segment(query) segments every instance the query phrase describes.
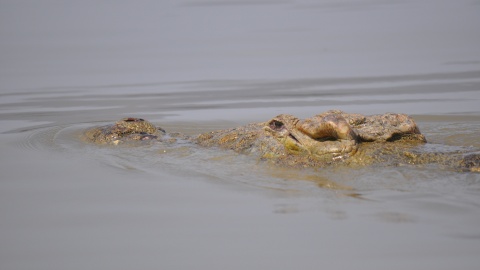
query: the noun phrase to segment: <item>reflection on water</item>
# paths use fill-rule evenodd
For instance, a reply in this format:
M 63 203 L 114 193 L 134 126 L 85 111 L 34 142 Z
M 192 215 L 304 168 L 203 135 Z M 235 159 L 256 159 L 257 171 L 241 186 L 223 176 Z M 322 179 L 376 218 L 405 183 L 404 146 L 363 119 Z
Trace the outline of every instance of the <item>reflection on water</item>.
M 218 179 L 235 185 L 239 184 L 273 190 L 296 193 L 301 196 L 319 192 L 324 195 L 329 190 L 347 195 L 357 196 L 352 191 L 361 193 L 386 189 L 415 192 L 419 188 L 431 192 L 447 193 L 447 188 L 463 188 L 471 184 L 480 184 L 480 174 L 455 172 L 434 166 L 410 165 L 390 165 L 359 167 L 334 166 L 320 169 L 307 169 L 281 168 L 265 163 L 253 156 L 241 155 L 231 151 L 213 148 L 209 149 L 197 146 L 187 141 L 179 141 L 175 144 L 152 143 L 115 146 L 97 146 L 84 141 L 82 132 L 93 125 L 101 125 L 106 123 L 81 123 L 72 125 L 55 126 L 49 125 L 42 127 L 11 131 L 3 134 L 25 134 L 13 145 L 23 150 L 39 152 L 58 152 L 67 155 L 78 155 L 95 160 L 107 166 L 154 174 L 167 171 L 174 174 L 180 172 L 187 175 L 202 175 L 212 179 Z M 429 143 L 422 147 L 422 151 L 445 153 L 463 151 L 478 151 L 478 135 L 480 131 L 480 123 L 464 122 L 445 123 L 426 122 L 422 125 L 422 131 L 427 137 Z M 203 130 L 198 122 L 196 129 Z

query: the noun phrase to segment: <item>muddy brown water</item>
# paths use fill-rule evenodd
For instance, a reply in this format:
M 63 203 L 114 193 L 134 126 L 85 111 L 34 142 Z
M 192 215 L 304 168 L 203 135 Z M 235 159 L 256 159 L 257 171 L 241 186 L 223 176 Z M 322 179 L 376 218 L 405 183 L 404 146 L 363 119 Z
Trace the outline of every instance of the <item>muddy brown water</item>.
M 455 172 L 432 166 L 407 166 L 295 170 L 268 166 L 252 157 L 214 149 L 202 149 L 183 141 L 173 148 L 159 144 L 134 147 L 100 147 L 84 143 L 80 138 L 84 128 L 110 123 L 124 117 L 143 117 L 171 132 L 193 134 L 267 120 L 283 112 L 303 118 L 331 109 L 367 114 L 394 112 L 412 114 L 427 138 L 431 151 L 480 150 L 480 6 L 477 1 L 240 1 L 119 1 L 113 6 L 106 1 L 75 1 L 70 3 L 0 0 L 0 217 L 0 269 L 368 269 L 477 269 L 480 262 L 480 173 Z

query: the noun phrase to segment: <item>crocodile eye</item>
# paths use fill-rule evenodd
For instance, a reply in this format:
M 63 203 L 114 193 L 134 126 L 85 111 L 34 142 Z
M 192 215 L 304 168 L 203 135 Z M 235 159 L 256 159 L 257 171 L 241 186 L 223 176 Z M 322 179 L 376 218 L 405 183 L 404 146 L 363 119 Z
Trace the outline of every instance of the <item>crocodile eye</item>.
M 280 130 L 284 127 L 284 124 L 281 122 L 277 120 L 273 120 L 269 123 L 269 127 L 273 130 L 279 131 Z

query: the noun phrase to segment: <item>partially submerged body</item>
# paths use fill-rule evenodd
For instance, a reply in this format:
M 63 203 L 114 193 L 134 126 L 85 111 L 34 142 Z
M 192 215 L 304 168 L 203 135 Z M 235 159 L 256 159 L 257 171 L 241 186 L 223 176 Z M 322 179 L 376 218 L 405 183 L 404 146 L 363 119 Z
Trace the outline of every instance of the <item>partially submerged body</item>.
M 300 167 L 320 167 L 337 164 L 345 164 L 349 166 L 380 164 L 396 165 L 403 164 L 426 164 L 433 163 L 459 170 L 474 171 L 480 171 L 480 153 L 467 154 L 462 152 L 452 152 L 444 153 L 423 151 L 421 146 L 425 144 L 426 140 L 412 118 L 404 114 L 396 114 L 390 113 L 379 115 L 366 116 L 358 114 L 348 114 L 341 111 L 329 111 L 310 118 L 302 120 L 290 115 L 282 114 L 266 122 L 249 124 L 241 127 L 204 133 L 197 136 L 167 135 L 164 130 L 142 119 L 136 118 L 125 118 L 111 125 L 89 129 L 85 133 L 85 137 L 88 141 L 99 144 L 116 144 L 135 141 L 160 141 L 168 143 L 175 143 L 175 137 L 181 137 L 203 147 L 216 147 L 232 150 L 239 153 L 252 155 L 259 159 L 269 161 L 279 166 Z

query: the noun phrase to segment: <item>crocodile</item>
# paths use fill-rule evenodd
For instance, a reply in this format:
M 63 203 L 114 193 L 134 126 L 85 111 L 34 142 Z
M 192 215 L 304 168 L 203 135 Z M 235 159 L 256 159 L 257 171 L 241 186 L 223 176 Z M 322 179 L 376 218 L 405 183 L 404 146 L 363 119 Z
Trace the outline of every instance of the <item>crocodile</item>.
M 112 124 L 87 129 L 84 133 L 85 140 L 92 143 L 117 145 L 132 142 L 160 142 L 173 145 L 180 139 L 188 141 L 201 147 L 213 147 L 232 150 L 238 153 L 250 155 L 262 160 L 281 166 L 302 168 L 307 167 L 318 168 L 337 165 L 362 166 L 378 164 L 391 165 L 421 165 L 436 164 L 443 167 L 461 171 L 480 172 L 480 151 L 457 150 L 444 152 L 433 152 L 424 147 L 428 142 L 411 116 L 404 114 L 390 113 L 371 115 L 354 114 L 336 110 L 331 110 L 306 119 L 300 119 L 290 114 L 281 114 L 265 122 L 253 123 L 239 127 L 208 132 L 193 136 L 189 136 L 176 133 L 168 133 L 163 129 L 141 118 L 124 118 Z

